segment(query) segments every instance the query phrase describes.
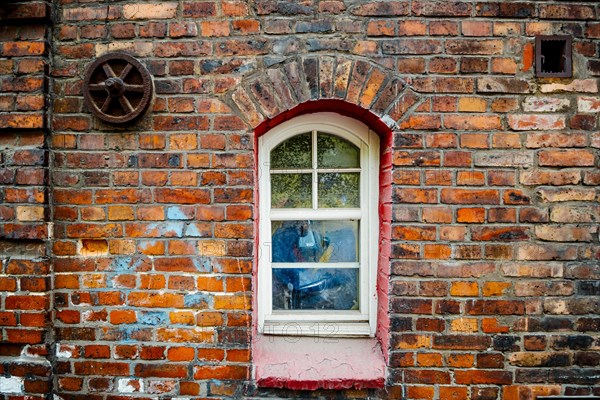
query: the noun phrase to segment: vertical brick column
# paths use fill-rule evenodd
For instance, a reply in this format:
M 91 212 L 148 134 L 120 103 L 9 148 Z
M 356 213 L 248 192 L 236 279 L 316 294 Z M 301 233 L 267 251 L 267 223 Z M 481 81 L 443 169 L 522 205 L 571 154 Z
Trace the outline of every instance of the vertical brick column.
M 47 358 L 50 343 L 52 338 L 50 323 L 50 264 L 47 254 L 48 231 L 47 160 L 45 117 L 48 55 L 49 3 L 42 1 L 4 3 L 0 12 L 0 145 L 2 151 L 0 158 L 0 388 L 0 392 L 5 396 L 26 396 L 43 398 L 51 389 L 51 366 Z

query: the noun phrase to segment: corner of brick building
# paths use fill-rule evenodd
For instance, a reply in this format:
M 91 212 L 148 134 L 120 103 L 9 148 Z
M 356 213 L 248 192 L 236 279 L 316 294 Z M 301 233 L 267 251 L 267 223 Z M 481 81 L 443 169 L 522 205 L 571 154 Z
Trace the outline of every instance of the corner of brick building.
M 0 386 L 5 398 L 24 396 L 40 398 L 51 392 L 61 398 L 167 396 L 209 398 L 331 396 L 331 391 L 299 392 L 255 387 L 252 377 L 252 272 L 256 254 L 254 128 L 264 121 L 277 121 L 296 105 L 337 99 L 370 111 L 393 129 L 390 147 L 390 203 L 381 210 L 391 218 L 388 287 L 381 283 L 389 300 L 389 321 L 388 378 L 384 390 L 352 389 L 334 395 L 351 398 L 522 400 L 542 395 L 600 395 L 599 288 L 600 271 L 598 165 L 599 147 L 600 8 L 594 2 L 471 2 L 403 1 L 381 2 L 171 1 L 147 3 L 128 1 L 100 3 L 59 0 L 8 3 L 0 8 L 0 163 L 0 257 Z M 94 118 L 83 106 L 82 83 L 85 67 L 101 54 L 122 49 L 138 58 L 153 75 L 155 99 L 151 110 L 134 124 L 119 128 Z M 573 78 L 535 78 L 534 36 L 565 33 L 573 37 Z
M 2 151 L 0 162 L 0 326 L 2 336 L 0 340 L 0 391 L 6 396 L 10 393 L 43 399 L 52 389 L 51 374 L 52 366 L 48 360 L 52 336 L 51 262 L 49 256 L 51 226 L 49 216 L 48 185 L 47 108 L 50 4 L 42 1 L 27 2 L 11 2 L 3 5 L 0 14 L 1 41 L 0 62 L 0 144 Z

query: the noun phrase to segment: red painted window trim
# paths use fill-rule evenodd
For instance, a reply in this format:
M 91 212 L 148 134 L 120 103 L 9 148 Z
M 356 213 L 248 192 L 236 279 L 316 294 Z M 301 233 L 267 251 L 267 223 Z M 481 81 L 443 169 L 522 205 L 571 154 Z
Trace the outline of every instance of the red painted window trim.
M 380 240 L 378 251 L 377 291 L 378 295 L 376 337 L 380 344 L 386 365 L 388 361 L 389 353 L 388 349 L 389 343 L 390 318 L 388 310 L 389 300 L 388 290 L 390 269 L 391 237 L 392 197 L 392 154 L 393 132 L 381 119 L 371 112 L 356 105 L 340 100 L 331 99 L 305 102 L 270 119 L 264 121 L 254 129 L 255 182 L 258 182 L 258 138 L 274 127 L 297 116 L 319 112 L 333 112 L 353 118 L 364 123 L 380 137 L 379 199 L 379 222 Z M 255 232 L 259 232 L 259 200 L 258 185 L 255 185 L 255 201 L 254 205 L 255 219 Z M 257 287 L 257 271 L 259 252 L 259 237 L 255 242 L 255 258 L 253 276 L 253 287 Z M 253 320 L 253 335 L 258 335 L 257 319 L 256 316 Z M 257 311 L 257 296 L 253 296 L 253 309 Z M 348 388 L 348 382 L 343 386 Z M 366 387 L 358 382 L 359 386 Z M 264 386 L 270 386 L 267 382 Z

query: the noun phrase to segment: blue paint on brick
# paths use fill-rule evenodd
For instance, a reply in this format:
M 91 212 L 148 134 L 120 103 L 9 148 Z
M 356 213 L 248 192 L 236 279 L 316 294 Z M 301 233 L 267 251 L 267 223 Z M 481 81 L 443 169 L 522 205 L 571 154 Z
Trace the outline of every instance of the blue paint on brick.
M 143 261 L 142 259 L 129 257 L 115 257 L 111 263 L 110 269 L 116 272 L 129 272 L 136 271 L 138 267 L 142 265 Z
M 186 233 L 185 231 L 186 236 L 191 237 L 203 237 L 207 236 L 206 232 L 201 232 L 198 228 L 197 224 L 193 223 L 186 228 Z
M 165 223 L 152 223 L 147 226 L 146 232 L 151 232 L 155 230 L 163 237 L 182 237 L 183 233 L 184 224 L 180 222 L 167 222 Z
M 171 220 L 187 220 L 191 219 L 180 207 L 172 206 L 167 209 L 167 218 Z
M 194 293 L 185 295 L 184 299 L 184 303 L 185 307 L 202 308 L 207 308 L 212 307 L 212 300 L 210 295 L 203 293 Z
M 142 331 L 147 331 L 147 329 L 143 329 L 142 327 L 134 325 L 126 325 L 119 328 L 119 331 L 121 335 L 121 342 L 127 343 L 128 342 L 133 342 L 140 341 L 144 335 Z
M 117 257 L 112 261 L 111 265 L 111 269 L 118 272 L 124 272 L 129 271 L 132 264 L 132 258 L 130 257 Z
M 210 259 L 206 257 L 199 257 L 197 258 L 193 258 L 192 261 L 194 265 L 199 272 L 211 272 L 212 268 Z
M 154 311 L 143 311 L 138 313 L 138 320 L 141 324 L 148 325 L 163 325 L 167 322 L 167 317 L 166 313 L 162 312 Z

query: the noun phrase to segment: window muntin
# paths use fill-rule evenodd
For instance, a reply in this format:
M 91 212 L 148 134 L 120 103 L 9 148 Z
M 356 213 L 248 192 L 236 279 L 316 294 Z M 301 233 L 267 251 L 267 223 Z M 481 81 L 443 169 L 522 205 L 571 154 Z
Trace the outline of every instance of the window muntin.
M 330 113 L 320 113 L 295 118 L 275 128 L 259 139 L 259 162 L 261 167 L 259 183 L 261 255 L 259 259 L 258 282 L 259 296 L 258 300 L 259 328 L 263 333 L 290 334 L 290 324 L 294 324 L 291 334 L 314 334 L 320 323 L 334 323 L 334 334 L 349 335 L 373 335 L 375 330 L 376 304 L 375 282 L 378 238 L 377 219 L 379 138 L 363 124 L 349 118 Z

